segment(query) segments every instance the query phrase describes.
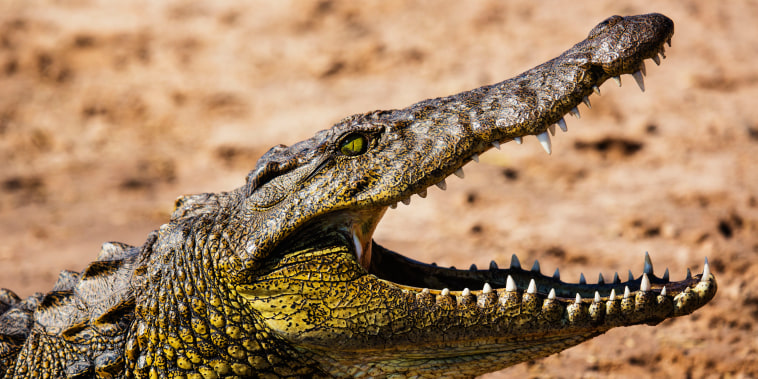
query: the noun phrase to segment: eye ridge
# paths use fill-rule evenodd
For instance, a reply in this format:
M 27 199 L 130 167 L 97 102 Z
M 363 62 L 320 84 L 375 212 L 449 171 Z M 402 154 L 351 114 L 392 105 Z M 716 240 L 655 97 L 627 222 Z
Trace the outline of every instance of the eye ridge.
M 348 134 L 342 138 L 339 144 L 339 150 L 341 154 L 351 157 L 360 155 L 364 153 L 368 150 L 370 142 L 367 136 L 361 133 L 352 132 Z

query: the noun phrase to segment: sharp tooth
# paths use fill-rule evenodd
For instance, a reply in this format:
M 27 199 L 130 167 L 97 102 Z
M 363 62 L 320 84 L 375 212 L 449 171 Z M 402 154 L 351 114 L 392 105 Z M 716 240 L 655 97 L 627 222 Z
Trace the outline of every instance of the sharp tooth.
M 599 97 L 601 94 L 599 87 L 595 85 L 593 85 L 593 90 Z
M 405 198 L 401 200 L 403 204 L 408 205 L 409 205 L 411 201 L 410 197 L 406 198 Z
M 667 267 L 662 277 L 662 281 L 663 280 L 666 282 L 670 281 L 669 280 L 669 270 Z
M 642 61 L 640 65 L 640 70 L 644 76 L 645 74 L 646 76 L 646 67 L 644 61 Z
M 576 293 L 575 302 L 575 304 L 581 304 L 581 301 L 582 299 L 579 293 Z
M 598 284 L 605 284 L 605 281 L 603 276 L 602 273 L 599 273 L 598 276 Z
M 701 281 L 703 282 L 707 282 L 710 275 L 710 269 L 707 257 L 706 257 L 702 276 Z
M 567 132 L 567 125 L 564 119 L 565 118 L 560 118 L 557 123 L 563 132 Z
M 596 303 L 599 303 L 601 300 L 600 295 L 598 291 L 595 291 L 594 299 L 592 300 Z
M 514 141 L 518 144 L 522 144 L 523 142 L 523 141 L 522 137 L 514 137 Z
M 555 279 L 560 280 L 560 275 L 559 268 L 556 268 L 556 269 L 552 277 Z
M 620 76 L 613 76 L 612 78 L 618 85 L 620 88 L 622 85 Z
M 508 275 L 506 282 L 506 291 L 508 292 L 512 292 L 517 290 L 517 288 L 514 279 L 510 276 L 512 275 Z
M 489 268 L 490 270 L 497 271 L 499 269 L 497 264 L 493 259 L 490 263 Z
M 528 286 L 527 293 L 532 294 L 536 294 L 536 284 L 534 279 L 531 279 L 529 284 Z
M 661 46 L 661 48 L 659 52 L 659 53 L 663 59 L 666 59 L 665 51 L 665 47 L 663 46 Z
M 634 281 L 634 278 L 630 269 L 628 272 L 628 281 Z
M 630 297 L 630 291 L 628 286 L 625 286 L 625 288 L 623 298 L 626 299 Z
M 620 284 L 621 282 L 619 276 L 617 272 L 614 273 L 613 282 L 615 284 Z
M 514 253 L 512 256 L 511 263 L 510 265 L 511 269 L 518 268 L 520 269 L 521 267 L 520 262 L 518 258 Z
M 448 296 L 449 294 L 449 290 L 448 288 L 444 288 L 441 292 L 441 295 L 444 296 Z
M 667 41 L 666 41 L 670 48 L 671 46 L 671 38 L 668 38 Z
M 471 157 L 472 160 L 478 163 L 479 162 L 479 158 L 478 154 L 473 154 Z
M 556 297 L 555 291 L 552 287 L 549 293 L 547 298 L 551 300 L 554 300 Z
M 487 283 L 485 283 L 483 287 L 482 292 L 483 294 L 487 294 L 492 292 L 492 290 L 491 286 Z
M 660 294 L 662 296 L 666 296 L 667 294 L 666 288 L 664 285 L 663 287 Z
M 632 74 L 632 75 L 635 80 L 637 84 L 640 88 L 643 93 L 645 91 L 644 80 L 643 76 L 641 72 L 642 71 L 636 71 L 636 72 Z
M 555 136 L 556 131 L 555 124 L 553 124 L 549 126 L 548 129 L 550 131 L 551 135 Z
M 648 277 L 646 273 L 643 273 L 640 288 L 641 291 L 644 292 L 650 291 L 651 287 L 651 285 Z
M 584 273 L 580 273 L 579 283 L 580 285 L 584 285 L 586 284 L 586 280 L 583 274 Z
M 538 261 L 539 260 L 535 260 L 535 261 L 531 269 L 531 271 L 539 273 L 540 271 L 540 265 Z
M 465 289 L 461 292 L 461 296 L 463 297 L 467 297 L 470 295 L 470 291 L 469 288 L 463 288 Z
M 470 268 L 468 269 L 471 271 L 477 271 L 478 269 L 476 265 L 475 264 L 471 264 Z
M 691 272 L 689 268 L 687 268 L 686 280 L 687 279 L 691 279 L 692 277 L 692 276 Z
M 395 204 L 390 205 L 391 210 L 392 209 L 396 209 L 397 207 L 397 203 L 393 203 Z
M 442 179 L 440 182 L 436 183 L 436 186 L 442 190 L 446 190 L 446 183 L 445 179 Z
M 653 275 L 653 267 L 651 259 L 648 252 L 646 252 L 645 255 L 643 272 L 648 274 Z
M 657 54 L 657 53 L 652 57 L 653 61 L 657 64 L 655 65 L 660 65 L 660 59 L 658 55 Z
M 422 198 L 426 198 L 427 194 L 427 190 L 426 189 L 424 189 L 422 190 L 417 194 Z
M 551 143 L 549 135 L 547 132 L 542 132 L 541 134 L 537 135 L 537 137 L 544 150 L 550 155 L 551 153 Z
M 460 168 L 458 168 L 454 173 L 457 177 L 462 178 L 466 177 L 463 171 L 462 167 Z
M 500 146 L 500 142 L 498 141 L 495 141 L 491 142 L 492 145 L 499 150 L 501 148 Z
M 586 95 L 582 100 L 585 105 L 586 105 L 588 109 L 591 109 L 591 104 L 589 99 Z
M 570 113 L 578 119 L 582 118 L 581 117 L 580 113 L 577 107 L 575 107 L 570 110 Z
M 615 289 L 612 289 L 609 296 L 609 300 L 615 300 L 616 294 Z

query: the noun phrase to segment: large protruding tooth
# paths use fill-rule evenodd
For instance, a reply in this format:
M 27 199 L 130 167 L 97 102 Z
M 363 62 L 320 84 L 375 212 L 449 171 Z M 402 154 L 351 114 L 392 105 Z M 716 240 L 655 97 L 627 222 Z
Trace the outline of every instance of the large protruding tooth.
M 491 260 L 489 267 L 489 269 L 493 271 L 497 271 L 499 268 L 497 264 L 494 260 Z
M 541 271 L 540 269 L 540 265 L 538 260 L 535 260 L 535 261 L 531 269 L 532 273 L 533 272 L 539 273 Z
M 646 91 L 645 90 L 644 82 L 644 78 L 641 72 L 642 71 L 637 71 L 632 74 L 632 75 L 642 92 Z
M 491 143 L 495 148 L 499 150 L 501 147 L 500 142 L 498 141 L 492 141 Z
M 584 285 L 586 284 L 586 280 L 584 275 L 582 274 L 584 273 L 580 273 L 579 283 L 580 285 Z
M 550 288 L 552 289 L 550 290 L 547 298 L 550 300 L 554 300 L 556 297 L 555 291 L 554 288 Z
M 427 194 L 427 189 L 422 189 L 424 190 L 419 191 L 418 195 L 422 198 L 426 198 Z
M 567 132 L 567 125 L 564 119 L 565 118 L 560 118 L 557 123 L 563 132 Z
M 522 144 L 523 142 L 523 141 L 522 137 L 514 137 L 514 141 L 518 144 Z
M 709 278 L 710 274 L 710 270 L 709 263 L 707 258 L 706 256 L 705 260 L 702 277 L 701 280 L 703 282 L 707 282 Z
M 630 281 L 630 282 L 634 280 L 634 277 L 631 271 L 632 270 L 628 270 L 628 281 Z
M 605 284 L 605 281 L 603 276 L 602 273 L 599 273 L 598 276 L 598 284 L 600 285 Z
M 462 178 L 466 177 L 465 176 L 464 172 L 462 167 L 459 167 L 454 173 L 457 177 Z
M 651 284 L 649 279 L 647 275 L 647 273 L 643 273 L 641 282 L 640 289 L 643 293 L 644 292 L 650 291 L 651 288 Z
M 408 198 L 405 198 L 401 200 L 403 204 L 408 205 L 409 205 L 411 201 L 410 197 L 406 197 Z
M 529 284 L 528 286 L 527 293 L 532 294 L 536 294 L 536 284 L 534 279 L 531 279 Z
M 599 87 L 597 85 L 593 85 L 593 88 L 592 88 L 595 94 L 596 93 L 599 97 L 601 94 Z
M 506 291 L 508 292 L 512 292 L 517 290 L 517 287 L 514 280 L 511 275 L 508 275 L 506 282 Z
M 550 155 L 551 153 L 551 143 L 549 135 L 547 132 L 543 132 L 539 134 L 538 133 L 537 137 L 544 150 Z
M 554 136 L 555 136 L 556 132 L 555 124 L 550 124 L 552 125 L 548 126 L 548 130 L 549 130 L 551 135 Z
M 665 286 L 664 285 L 660 293 L 661 296 L 665 296 L 667 295 L 667 291 Z
M 657 53 L 652 57 L 653 61 L 657 64 L 655 65 L 660 65 L 660 59 L 658 55 L 657 54 Z
M 491 286 L 487 283 L 485 283 L 483 287 L 482 292 L 483 294 L 487 294 L 492 292 L 492 290 Z
M 615 300 L 616 294 L 615 289 L 612 289 L 609 296 L 609 300 Z
M 622 85 L 622 84 L 620 76 L 613 76 L 612 78 L 618 85 L 620 88 Z
M 646 252 L 645 255 L 643 272 L 648 274 L 653 275 L 653 267 L 651 259 L 648 252 Z
M 617 272 L 615 272 L 614 275 L 613 280 L 613 284 L 620 284 L 621 282 L 619 276 Z
M 510 264 L 511 269 L 516 268 L 521 268 L 521 265 L 519 260 L 515 253 L 514 255 L 513 253 L 511 260 L 511 266 Z
M 559 268 L 555 268 L 557 269 L 555 270 L 553 276 L 552 274 L 552 278 L 557 279 L 555 280 L 560 280 L 560 275 Z
M 471 157 L 472 160 L 478 163 L 479 162 L 479 158 L 478 154 L 473 154 Z
M 646 67 L 644 62 L 643 60 L 640 64 L 640 69 L 639 69 L 642 73 L 644 75 L 648 74 L 646 72 Z
M 465 289 L 461 292 L 461 296 L 463 297 L 466 297 L 470 295 L 470 292 L 469 288 L 463 288 Z
M 582 100 L 585 105 L 586 105 L 588 109 L 591 109 L 591 104 L 589 99 L 586 95 Z
M 663 46 L 662 45 L 658 53 L 663 59 L 666 59 L 665 51 L 665 47 Z
M 623 298 L 626 299 L 630 297 L 630 294 L 631 292 L 628 286 L 625 286 L 625 288 Z
M 436 183 L 436 186 L 442 190 L 446 190 L 446 183 L 445 179 L 442 179 L 440 182 Z
M 662 277 L 662 281 L 663 280 L 666 282 L 670 281 L 669 280 L 669 270 L 667 267 Z
M 598 291 L 595 291 L 594 297 L 593 301 L 596 303 L 599 303 L 601 300 L 600 295 Z
M 573 107 L 569 112 L 578 119 L 581 118 L 581 115 L 577 107 Z
M 581 304 L 581 301 L 582 299 L 579 293 L 576 293 L 575 302 L 575 304 Z

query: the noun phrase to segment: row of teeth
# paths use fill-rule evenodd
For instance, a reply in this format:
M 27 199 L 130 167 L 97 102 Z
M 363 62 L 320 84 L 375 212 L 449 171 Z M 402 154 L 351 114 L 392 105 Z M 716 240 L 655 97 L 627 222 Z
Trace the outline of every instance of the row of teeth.
M 653 275 L 652 270 L 652 265 L 648 266 L 646 261 L 646 271 L 643 273 L 639 290 L 640 292 L 645 293 L 652 291 L 651 283 L 648 274 Z M 517 285 L 511 275 L 507 275 L 506 286 L 501 296 L 518 291 Z M 707 257 L 704 264 L 702 276 L 700 282 L 708 283 L 710 276 L 710 269 Z M 459 301 L 464 301 L 474 295 L 470 289 L 466 288 L 458 294 Z M 531 279 L 527 289 L 525 293 L 531 295 L 537 295 L 537 286 L 535 280 Z M 483 296 L 496 292 L 488 283 L 485 283 L 479 294 Z M 451 291 L 447 288 L 438 292 L 439 296 L 445 297 L 452 296 Z M 628 299 L 632 292 L 628 286 L 625 286 L 622 299 Z M 551 288 L 546 298 L 552 300 L 556 300 L 556 293 L 554 288 Z M 430 296 L 431 292 L 428 288 L 424 288 L 419 294 L 419 297 Z M 616 300 L 617 296 L 615 288 L 611 290 L 607 300 Z M 599 291 L 595 291 L 593 301 L 595 303 L 602 301 Z M 576 292 L 575 303 L 582 303 L 582 298 L 580 294 Z M 660 291 L 659 295 L 664 297 L 667 296 L 666 285 Z M 687 274 L 687 281 L 692 278 L 689 268 Z M 687 290 L 679 294 L 675 299 L 683 294 L 689 292 Z
M 562 117 L 557 123 L 549 126 L 547 130 L 537 135 L 536 136 L 542 147 L 549 155 L 552 153 L 551 139 L 548 130 L 554 137 L 556 133 L 556 124 L 564 132 L 568 131 L 565 119 Z M 641 62 L 639 70 L 631 74 L 641 91 L 645 92 L 644 77 L 646 73 L 645 61 Z M 666 59 L 665 50 L 662 45 L 660 51 L 651 58 L 657 65 L 660 65 L 660 57 Z M 568 112 L 579 120 L 581 116 L 579 109 L 575 107 Z M 453 173 L 462 180 L 465 176 L 462 166 Z M 440 182 L 436 183 L 437 187 L 444 191 L 447 187 L 444 177 Z M 591 109 L 591 104 L 589 98 L 585 96 L 582 101 L 586 105 L 588 109 Z M 425 198 L 428 193 L 426 188 L 417 193 L 421 198 Z M 411 201 L 410 195 L 400 201 L 405 205 L 409 205 Z M 611 77 L 621 88 L 622 84 L 620 76 Z M 502 144 L 498 141 L 492 141 L 492 146 L 499 150 Z M 472 161 L 479 162 L 479 156 L 475 152 L 470 158 Z M 513 140 L 518 144 L 523 144 L 523 137 L 515 137 Z M 601 93 L 598 86 L 593 86 L 593 92 L 599 96 Z M 397 208 L 397 202 L 389 206 L 393 209 Z M 671 46 L 670 38 L 667 42 Z

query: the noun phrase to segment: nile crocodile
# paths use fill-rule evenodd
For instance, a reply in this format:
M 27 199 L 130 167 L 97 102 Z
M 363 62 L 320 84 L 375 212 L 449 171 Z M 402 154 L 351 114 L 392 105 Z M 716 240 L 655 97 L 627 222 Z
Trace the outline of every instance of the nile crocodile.
M 487 149 L 534 134 L 550 154 L 550 135 L 558 124 L 565 131 L 564 114 L 573 113 L 608 79 L 630 73 L 643 90 L 644 59 L 659 61 L 674 32 L 673 22 L 661 14 L 610 17 L 592 29 L 588 37 L 554 59 L 503 82 L 447 97 L 422 101 L 404 109 L 352 115 L 301 143 L 275 146 L 260 158 L 242 186 L 231 191 L 179 197 L 169 222 L 150 234 L 142 247 L 106 242 L 97 258 L 82 273 L 63 271 L 52 291 L 22 300 L 8 290 L 0 291 L 0 376 L 7 378 L 48 377 L 89 377 L 184 378 L 313 376 L 320 377 L 373 376 L 470 377 L 555 353 L 619 326 L 659 323 L 667 318 L 690 314 L 713 298 L 717 287 L 706 260 L 702 274 L 671 282 L 668 273 L 655 277 L 648 255 L 642 276 L 622 281 L 616 276 L 610 281 L 566 283 L 558 275 L 541 275 L 538 261 L 531 269 L 523 269 L 515 255 L 508 269 L 497 268 L 460 270 L 414 261 L 377 244 L 371 236 L 386 210 L 417 195 L 424 197 L 429 186 L 445 187 L 445 177 L 462 174 L 462 167 Z

